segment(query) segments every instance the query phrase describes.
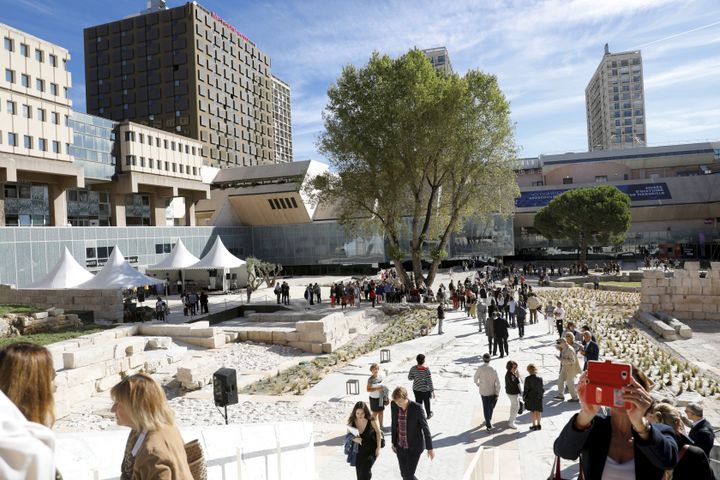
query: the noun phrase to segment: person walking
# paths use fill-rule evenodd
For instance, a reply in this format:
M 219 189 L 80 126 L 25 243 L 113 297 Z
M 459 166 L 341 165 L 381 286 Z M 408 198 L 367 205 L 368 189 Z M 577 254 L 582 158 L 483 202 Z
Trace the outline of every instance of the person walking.
M 409 400 L 407 390 L 403 387 L 396 387 L 392 394 L 391 414 L 392 450 L 397 456 L 401 476 L 402 480 L 416 480 L 415 473 L 422 451 L 427 449 L 427 454 L 430 459 L 434 459 L 434 453 L 431 434 L 422 406 Z
M 439 304 L 437 309 L 438 327 L 438 334 L 440 335 L 444 333 L 443 330 L 443 321 L 445 317 L 445 314 L 444 309 L 442 304 Z
M 537 323 L 537 313 L 540 306 L 540 302 L 535 294 L 531 293 L 527 299 L 527 307 L 529 310 L 529 324 L 533 324 Z
M 523 338 L 525 331 L 524 329 L 525 325 L 525 321 L 527 317 L 527 310 L 524 302 L 520 301 L 516 309 L 515 314 L 516 318 L 519 338 Z
M 353 428 L 357 432 L 352 441 L 358 445 L 358 449 L 356 457 L 356 476 L 357 480 L 370 480 L 372 476 L 371 468 L 380 455 L 381 449 L 382 436 L 381 429 L 376 420 L 364 402 L 360 401 L 355 404 L 352 412 L 348 420 L 348 426 Z
M 570 402 L 577 402 L 579 401 L 575 386 L 575 376 L 580 372 L 578 358 L 575 350 L 564 337 L 558 340 L 557 348 L 561 351 L 559 357 L 561 364 L 560 372 L 558 377 L 557 384 L 558 392 L 554 399 L 564 400 L 564 392 L 566 386 L 571 396 Z
M 516 328 L 516 312 L 518 303 L 511 294 L 508 298 L 507 306 L 509 318 L 510 325 L 512 328 Z
M 545 318 L 547 323 L 548 329 L 547 334 L 552 334 L 555 327 L 554 316 L 554 312 L 555 308 L 552 302 L 548 302 L 548 303 L 544 310 Z
M 494 315 L 486 317 L 485 324 L 485 331 L 488 341 L 488 353 L 493 355 L 497 355 L 497 343 L 495 339 L 494 330 Z
M 491 358 L 489 354 L 483 354 L 483 362 L 476 371 L 474 377 L 474 382 L 478 387 L 482 402 L 485 425 L 488 431 L 492 431 L 492 416 L 500 391 L 500 383 L 498 375 L 495 369 L 489 365 Z
M 433 414 L 430 403 L 430 398 L 435 396 L 430 369 L 425 364 L 425 354 L 418 354 L 416 358 L 417 364 L 411 368 L 408 375 L 408 380 L 413 380 L 413 389 L 415 400 L 418 404 L 424 404 L 427 419 L 432 418 Z
M 510 400 L 510 413 L 508 423 L 508 427 L 512 429 L 517 429 L 515 421 L 519 413 L 519 397 L 521 393 L 520 386 L 520 377 L 518 371 L 518 364 L 510 359 L 506 364 L 505 385 L 505 391 Z
M 508 342 L 509 331 L 508 330 L 508 323 L 506 319 L 502 316 L 497 313 L 493 321 L 494 334 L 496 343 L 499 344 L 500 358 L 503 358 L 505 354 L 509 355 Z
M 204 290 L 203 290 L 200 295 L 199 299 L 201 308 L 201 313 L 206 314 L 210 313 L 209 312 L 208 306 L 209 300 L 208 293 Z
M 273 291 L 276 296 L 277 305 L 281 303 L 281 296 L 282 290 L 281 285 L 280 283 L 276 283 Z
M 251 285 L 249 283 L 246 288 L 247 302 L 248 303 L 250 303 L 251 299 L 251 295 L 253 290 Z
M 372 363 L 370 367 L 371 375 L 368 380 L 366 389 L 369 395 L 370 409 L 378 419 L 378 422 L 381 429 L 383 428 L 383 421 L 385 405 L 384 400 L 385 395 L 384 394 L 385 388 L 382 384 L 383 380 L 379 373 L 380 371 L 378 363 Z
M 541 418 L 543 410 L 543 396 L 544 394 L 543 379 L 537 376 L 537 369 L 535 365 L 531 363 L 527 367 L 528 376 L 525 379 L 523 387 L 523 399 L 525 403 L 525 408 L 530 412 L 532 423 L 530 431 L 541 430 Z
M 555 321 L 555 325 L 559 335 L 561 338 L 564 330 L 565 311 L 562 306 L 562 302 L 558 301 L 555 308 L 553 312 Z
M 156 306 L 155 304 L 156 316 L 159 322 L 160 321 L 166 321 L 165 311 L 166 309 L 166 304 L 162 299 L 161 297 L 157 297 Z

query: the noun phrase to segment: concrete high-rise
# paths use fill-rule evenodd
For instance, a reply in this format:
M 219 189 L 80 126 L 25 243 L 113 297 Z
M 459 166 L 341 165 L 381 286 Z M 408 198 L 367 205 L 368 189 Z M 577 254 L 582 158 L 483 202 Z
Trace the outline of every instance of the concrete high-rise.
M 274 125 L 274 152 L 276 163 L 293 161 L 292 127 L 291 118 L 291 91 L 289 85 L 273 75 L 272 78 L 273 103 Z
M 435 47 L 437 48 L 426 49 L 422 51 L 426 56 L 435 69 L 445 72 L 447 74 L 452 74 L 453 70 L 449 55 L 446 47 Z
M 146 10 L 135 16 L 84 29 L 87 112 L 117 121 L 127 120 L 189 137 L 202 143 L 201 154 L 206 165 L 222 168 L 273 163 L 284 157 L 275 154 L 273 87 L 270 58 L 249 39 L 217 14 L 194 2 L 168 9 L 162 1 L 150 0 Z
M 627 148 L 643 146 L 647 144 L 642 59 L 640 50 L 615 53 L 611 53 L 606 43 L 604 56 L 585 90 L 588 140 L 589 151 Z

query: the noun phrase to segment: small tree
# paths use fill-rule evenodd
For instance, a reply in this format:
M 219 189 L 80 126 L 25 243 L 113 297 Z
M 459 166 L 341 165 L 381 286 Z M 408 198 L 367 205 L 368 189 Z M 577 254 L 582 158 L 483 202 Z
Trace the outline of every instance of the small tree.
M 573 189 L 562 194 L 552 200 L 549 204 L 538 211 L 535 217 L 534 226 L 546 239 L 568 239 L 576 243 L 580 249 L 580 263 L 585 266 L 587 258 L 587 248 L 592 245 L 599 246 L 622 243 L 631 224 L 630 197 L 612 185 L 602 185 L 594 187 Z
M 246 264 L 248 275 L 248 282 L 253 291 L 258 289 L 262 284 L 263 282 L 270 288 L 274 287 L 277 280 L 277 277 L 283 268 L 281 264 L 274 264 L 270 262 L 266 262 L 260 259 L 251 256 L 246 259 Z

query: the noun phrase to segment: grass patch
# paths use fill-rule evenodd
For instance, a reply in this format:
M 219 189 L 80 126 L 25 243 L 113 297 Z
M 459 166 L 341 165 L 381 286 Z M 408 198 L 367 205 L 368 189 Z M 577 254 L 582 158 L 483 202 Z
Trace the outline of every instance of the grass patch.
M 48 345 L 54 343 L 79 337 L 85 335 L 99 332 L 113 327 L 98 326 L 99 325 L 83 325 L 77 328 L 62 331 L 33 334 L 6 338 L 0 338 L 0 347 L 13 343 L 24 342 L 28 342 L 43 345 Z
M 617 286 L 640 287 L 641 286 L 641 282 L 635 281 L 621 282 L 623 281 L 605 281 L 607 282 L 603 282 L 599 283 L 602 285 Z
M 23 305 L 16 305 L 11 304 L 7 305 L 0 305 L 0 317 L 8 313 L 21 314 L 37 312 L 41 310 L 33 306 Z
M 275 376 L 266 378 L 253 383 L 241 389 L 240 393 L 247 394 L 280 395 L 290 393 L 300 395 L 318 383 L 328 374 L 339 369 L 356 358 L 372 351 L 419 337 L 424 326 L 428 331 L 432 329 L 432 320 L 436 315 L 435 310 L 412 310 L 393 317 L 384 329 L 356 345 L 352 342 L 327 355 L 325 359 L 318 359 L 308 362 L 302 362 L 298 365 L 282 371 Z

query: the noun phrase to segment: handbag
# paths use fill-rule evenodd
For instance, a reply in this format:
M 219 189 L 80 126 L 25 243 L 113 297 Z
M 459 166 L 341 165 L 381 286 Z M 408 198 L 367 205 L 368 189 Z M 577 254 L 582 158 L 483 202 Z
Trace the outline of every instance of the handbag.
M 193 480 L 208 480 L 207 470 L 207 466 L 202 448 L 198 440 L 196 439 L 184 445 L 187 458 L 188 465 L 193 478 Z
M 518 416 L 519 415 L 521 415 L 524 411 L 524 404 L 522 400 L 519 400 Z
M 559 456 L 556 456 L 553 465 L 551 472 L 547 480 L 570 480 L 568 479 L 564 479 L 561 475 L 561 461 Z M 579 473 L 578 480 L 585 480 L 585 477 L 583 468 L 582 461 L 580 461 L 579 469 Z

